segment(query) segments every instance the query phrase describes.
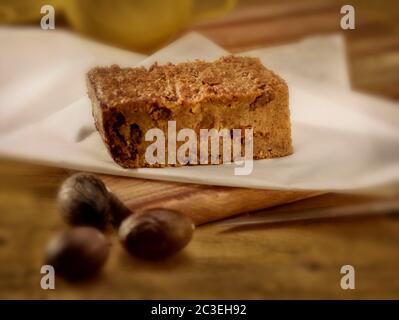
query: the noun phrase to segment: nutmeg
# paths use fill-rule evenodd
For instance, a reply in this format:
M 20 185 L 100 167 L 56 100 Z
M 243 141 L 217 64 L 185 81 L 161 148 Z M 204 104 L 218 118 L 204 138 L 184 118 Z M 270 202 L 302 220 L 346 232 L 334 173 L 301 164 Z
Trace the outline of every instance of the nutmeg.
M 109 255 L 110 243 L 100 231 L 91 227 L 75 227 L 58 234 L 49 244 L 46 254 L 46 264 L 53 266 L 56 275 L 72 281 L 90 277 L 98 273 L 105 263 Z
M 191 239 L 195 227 L 191 219 L 179 212 L 172 210 L 158 208 L 148 210 L 138 215 L 131 215 L 123 221 L 119 229 L 119 236 L 122 243 L 129 253 L 142 258 L 153 259 L 160 259 L 174 254 L 185 247 Z
M 114 195 L 108 191 L 104 183 L 93 174 L 83 173 L 75 173 L 64 181 L 60 188 L 57 199 L 58 204 L 61 214 L 66 222 L 71 225 L 86 225 L 95 227 L 103 230 L 111 221 L 113 224 L 118 225 L 123 218 L 130 214 L 130 210 L 124 206 L 122 202 Z

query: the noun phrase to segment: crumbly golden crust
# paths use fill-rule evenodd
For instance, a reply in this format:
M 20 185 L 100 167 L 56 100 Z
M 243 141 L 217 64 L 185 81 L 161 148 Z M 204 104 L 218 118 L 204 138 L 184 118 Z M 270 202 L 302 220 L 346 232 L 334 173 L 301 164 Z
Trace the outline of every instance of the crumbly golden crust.
M 132 103 L 132 108 L 143 103 L 149 103 L 156 102 L 163 105 L 173 107 L 177 105 L 188 105 L 205 101 L 238 99 L 249 96 L 262 94 L 266 91 L 272 94 L 273 88 L 276 84 L 276 75 L 271 71 L 264 68 L 258 58 L 227 56 L 213 62 L 199 61 L 182 63 L 175 65 L 170 63 L 162 66 L 155 64 L 148 69 L 143 67 L 135 68 L 121 68 L 116 65 L 109 67 L 98 67 L 93 69 L 88 73 L 88 77 L 93 86 L 97 96 L 106 107 L 112 107 L 127 103 Z
M 90 70 L 87 76 L 89 95 L 93 103 L 93 113 L 97 128 L 115 161 L 125 167 L 140 167 L 147 166 L 144 157 L 145 148 L 150 144 L 144 141 L 143 134 L 149 129 L 157 127 L 166 131 L 167 120 L 176 120 L 178 128 L 191 128 L 198 133 L 200 128 L 217 129 L 227 128 L 231 129 L 252 127 L 254 131 L 254 158 L 258 159 L 282 156 L 292 153 L 288 103 L 288 89 L 285 81 L 263 66 L 258 58 L 227 56 L 213 62 L 196 61 L 177 64 L 153 65 L 148 69 L 143 67 L 135 68 L 121 68 L 115 65 L 108 67 L 98 67 Z

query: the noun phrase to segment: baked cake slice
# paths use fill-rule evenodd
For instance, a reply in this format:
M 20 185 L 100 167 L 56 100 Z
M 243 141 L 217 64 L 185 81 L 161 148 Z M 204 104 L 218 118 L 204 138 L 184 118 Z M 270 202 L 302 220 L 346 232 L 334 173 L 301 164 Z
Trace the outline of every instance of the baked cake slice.
M 190 128 L 200 137 L 200 129 L 253 129 L 253 159 L 261 159 L 286 156 L 292 153 L 290 118 L 288 103 L 288 87 L 284 80 L 263 66 L 258 58 L 227 56 L 213 62 L 196 61 L 177 64 L 153 65 L 147 69 L 143 67 L 131 68 L 121 68 L 115 65 L 108 67 L 97 67 L 89 71 L 87 77 L 88 91 L 92 104 L 92 110 L 96 126 L 113 159 L 120 165 L 128 168 L 179 165 L 179 163 L 152 164 L 147 162 L 145 155 L 147 147 L 154 141 L 145 141 L 145 133 L 152 128 L 159 128 L 167 135 L 169 121 L 176 121 L 176 130 Z M 183 143 L 177 141 L 177 147 Z

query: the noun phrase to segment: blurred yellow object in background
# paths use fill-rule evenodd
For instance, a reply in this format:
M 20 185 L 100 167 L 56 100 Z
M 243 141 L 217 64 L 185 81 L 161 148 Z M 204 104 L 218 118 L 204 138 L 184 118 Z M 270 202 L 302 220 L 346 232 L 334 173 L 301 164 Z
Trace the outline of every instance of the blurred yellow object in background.
M 85 34 L 113 43 L 129 48 L 141 51 L 148 51 L 154 49 L 182 28 L 194 21 L 210 15 L 216 15 L 227 11 L 234 6 L 236 0 L 122 0 L 71 0 L 65 2 L 65 10 L 69 21 L 75 29 Z
M 42 17 L 40 10 L 43 5 L 52 5 L 56 8 L 58 8 L 59 4 L 63 2 L 63 0 L 0 0 L 0 23 L 21 23 L 30 22 L 38 20 Z
M 42 5 L 49 4 L 55 7 L 57 15 L 64 14 L 73 28 L 86 35 L 124 47 L 140 51 L 150 51 L 159 46 L 170 37 L 184 27 L 195 21 L 219 15 L 233 8 L 237 0 L 0 0 L 0 23 L 23 23 L 37 21 L 42 17 L 40 10 Z

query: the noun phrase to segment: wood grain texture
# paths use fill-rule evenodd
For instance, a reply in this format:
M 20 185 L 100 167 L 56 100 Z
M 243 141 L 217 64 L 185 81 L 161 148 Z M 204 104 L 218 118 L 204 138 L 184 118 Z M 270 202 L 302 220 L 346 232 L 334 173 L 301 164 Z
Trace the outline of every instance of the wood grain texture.
M 176 298 L 259 298 L 399 298 L 399 279 L 396 274 L 399 267 L 399 219 L 392 216 L 351 220 L 345 219 L 329 221 L 223 230 L 210 223 L 197 228 L 192 243 L 180 254 L 164 262 L 151 263 L 130 258 L 119 244 L 114 234 L 110 234 L 113 244 L 110 258 L 102 274 L 91 282 L 74 285 L 57 280 L 55 291 L 45 291 L 40 288 L 40 268 L 43 262 L 43 253 L 48 240 L 57 232 L 65 228 L 55 207 L 55 194 L 60 183 L 69 173 L 65 170 L 0 159 L 0 298 L 57 299 L 101 298 L 105 299 Z M 339 2 L 330 0 L 311 1 L 307 0 L 242 1 L 236 11 L 219 20 L 192 27 L 234 52 L 284 43 L 309 35 L 324 33 L 338 30 Z M 357 29 L 343 33 L 347 40 L 349 63 L 353 88 L 399 100 L 399 77 L 397 1 L 384 1 L 383 7 L 380 1 L 344 1 L 354 4 L 357 11 Z M 370 197 L 334 194 L 327 194 L 260 211 L 264 213 L 344 205 L 378 200 Z M 141 185 L 146 201 L 138 202 L 123 188 L 115 187 L 113 178 L 106 178 L 109 186 L 132 207 L 145 207 L 153 202 L 150 185 Z M 339 271 L 343 264 L 352 264 L 356 269 L 356 290 L 342 290 L 339 285 L 341 275 Z M 196 208 L 207 207 L 208 201 L 219 202 L 211 197 L 197 197 L 197 187 L 189 185 L 184 193 L 186 200 L 200 202 Z M 245 208 L 245 202 L 236 190 L 225 205 L 229 208 Z M 165 190 L 155 183 L 153 190 L 166 194 L 175 192 L 179 194 L 181 186 L 175 185 Z M 169 204 L 174 205 L 172 195 Z M 220 213 L 226 210 L 222 204 Z
M 97 278 L 85 283 L 72 284 L 56 279 L 56 290 L 41 290 L 40 285 L 40 274 L 45 248 L 50 238 L 65 227 L 55 205 L 55 195 L 60 183 L 69 173 L 64 170 L 4 160 L 0 160 L 0 298 L 55 299 L 125 299 L 160 298 L 164 299 L 183 298 L 189 299 L 242 298 L 399 298 L 399 281 L 397 275 L 399 260 L 397 253 L 399 242 L 399 220 L 393 216 L 352 220 L 348 219 L 308 223 L 285 224 L 228 230 L 209 224 L 197 228 L 193 240 L 184 251 L 168 260 L 159 262 L 148 262 L 131 258 L 120 245 L 114 233 L 109 234 L 112 244 L 111 256 L 103 271 Z M 269 213 L 311 208 L 325 207 L 373 201 L 371 197 L 334 194 L 326 194 L 267 210 Z M 340 288 L 340 267 L 344 264 L 352 264 L 357 270 L 356 291 L 345 291 Z
M 303 199 L 321 194 L 320 192 L 285 191 L 269 190 L 262 190 L 243 188 L 236 188 L 180 183 L 124 178 L 111 176 L 101 175 L 101 177 L 111 191 L 117 195 L 129 208 L 138 213 L 146 209 L 161 207 L 182 211 L 192 219 L 196 225 L 218 220 L 243 213 L 266 208 Z

